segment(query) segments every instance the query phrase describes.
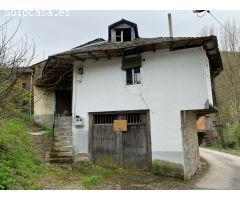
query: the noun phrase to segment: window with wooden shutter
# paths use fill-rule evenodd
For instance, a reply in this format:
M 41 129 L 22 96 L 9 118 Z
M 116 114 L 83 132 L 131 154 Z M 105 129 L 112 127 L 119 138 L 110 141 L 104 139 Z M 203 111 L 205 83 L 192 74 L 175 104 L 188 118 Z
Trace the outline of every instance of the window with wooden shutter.
M 141 56 L 137 56 L 137 57 L 124 58 L 122 61 L 122 69 L 126 71 L 126 85 L 137 85 L 141 84 Z

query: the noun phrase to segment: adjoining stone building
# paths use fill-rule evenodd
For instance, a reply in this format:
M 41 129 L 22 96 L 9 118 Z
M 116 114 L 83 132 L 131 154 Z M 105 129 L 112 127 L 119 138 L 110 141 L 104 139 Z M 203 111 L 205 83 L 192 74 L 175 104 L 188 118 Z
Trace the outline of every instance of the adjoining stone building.
M 136 24 L 123 19 L 109 26 L 108 31 L 108 40 L 99 38 L 65 52 L 51 56 L 45 61 L 34 66 L 34 116 L 36 121 L 54 128 L 54 145 L 52 151 L 52 162 L 69 162 L 78 159 L 88 159 L 98 164 L 115 167 L 136 168 L 148 169 L 152 167 L 158 170 L 160 174 L 189 177 L 197 172 L 200 164 L 196 123 L 197 117 L 206 114 L 216 112 L 215 101 L 213 94 L 214 89 L 213 80 L 222 70 L 222 65 L 216 36 L 200 37 L 195 38 L 189 37 L 176 37 L 140 38 Z

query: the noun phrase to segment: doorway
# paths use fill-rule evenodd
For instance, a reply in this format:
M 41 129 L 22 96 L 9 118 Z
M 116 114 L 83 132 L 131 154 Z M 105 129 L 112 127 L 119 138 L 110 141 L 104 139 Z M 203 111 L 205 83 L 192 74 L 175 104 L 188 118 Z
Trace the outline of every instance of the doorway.
M 118 112 L 96 113 L 91 113 L 89 116 L 90 121 L 89 142 L 89 150 L 91 154 L 92 161 L 97 164 L 110 167 L 134 168 L 143 169 L 149 169 L 151 166 L 151 143 L 150 124 L 149 111 L 127 111 L 125 112 Z M 122 132 L 114 130 L 114 120 L 119 120 L 117 119 L 126 120 L 127 124 L 127 131 Z
M 56 115 L 61 116 L 71 116 L 72 114 L 72 91 L 70 90 L 56 90 Z

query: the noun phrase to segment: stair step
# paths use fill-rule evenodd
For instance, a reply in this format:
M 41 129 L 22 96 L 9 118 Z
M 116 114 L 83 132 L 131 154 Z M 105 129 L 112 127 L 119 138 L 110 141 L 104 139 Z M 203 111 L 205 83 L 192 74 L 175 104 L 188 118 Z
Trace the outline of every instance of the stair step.
M 56 118 L 55 119 L 55 124 L 71 124 L 72 122 L 72 117 L 59 117 L 61 118 L 58 117 Z
M 49 161 L 51 163 L 72 163 L 73 161 L 73 159 L 68 157 L 64 158 L 65 157 L 61 158 L 50 158 Z
M 67 152 L 51 152 L 50 154 L 50 158 L 58 158 L 69 157 L 73 157 L 73 152 L 71 151 L 72 152 L 69 151 Z
M 57 129 L 64 130 L 72 130 L 72 124 L 55 124 L 55 129 L 53 130 L 59 130 Z
M 54 152 L 65 152 L 72 151 L 72 146 L 56 146 L 58 147 L 54 146 L 52 148 L 53 153 Z
M 70 136 L 54 136 L 53 140 L 55 141 L 53 142 L 69 141 L 72 141 L 72 137 Z
M 72 145 L 72 141 L 61 141 L 59 142 L 55 142 L 54 141 L 53 146 L 57 147 L 62 146 L 71 146 Z
M 58 132 L 54 132 L 54 136 L 57 136 L 55 137 L 60 136 L 72 136 L 72 132 L 65 132 L 61 131 L 63 132 L 59 131 Z

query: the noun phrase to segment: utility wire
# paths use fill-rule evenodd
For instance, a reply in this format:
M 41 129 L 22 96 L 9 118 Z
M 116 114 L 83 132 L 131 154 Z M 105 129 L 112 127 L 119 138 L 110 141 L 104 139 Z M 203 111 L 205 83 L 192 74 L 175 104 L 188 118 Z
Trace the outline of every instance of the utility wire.
M 221 20 L 216 19 L 218 18 L 214 16 L 210 11 L 211 10 L 205 10 L 203 15 L 199 15 L 199 13 L 203 11 L 198 11 L 200 12 L 197 11 L 194 12 L 198 14 L 196 15 L 201 18 L 203 18 L 207 12 L 209 15 L 211 15 L 212 18 L 223 28 L 229 33 L 233 36 L 235 35 L 229 30 L 228 29 L 224 24 L 219 21 Z
M 214 20 L 228 32 L 233 36 L 234 36 L 234 34 L 226 28 L 226 26 L 219 21 L 209 10 L 205 11 L 212 16 Z

